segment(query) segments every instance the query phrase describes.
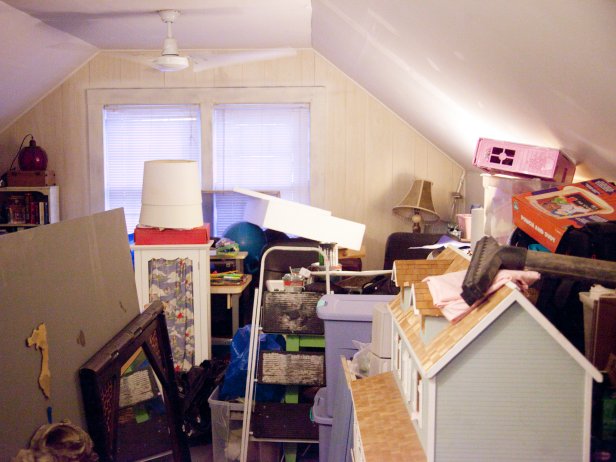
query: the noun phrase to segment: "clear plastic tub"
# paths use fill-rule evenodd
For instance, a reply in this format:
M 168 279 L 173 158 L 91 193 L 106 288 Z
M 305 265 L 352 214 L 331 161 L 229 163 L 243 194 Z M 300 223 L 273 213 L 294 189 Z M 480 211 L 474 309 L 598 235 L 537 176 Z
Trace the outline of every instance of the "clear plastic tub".
M 217 386 L 208 399 L 211 415 L 213 460 L 218 461 L 235 461 L 240 459 L 242 427 L 243 419 L 243 403 L 218 400 L 219 389 Z
M 327 415 L 327 387 L 323 387 L 316 393 L 312 410 L 313 421 L 319 425 L 319 462 L 327 462 L 328 458 L 333 422 L 333 417 Z
M 498 175 L 481 174 L 484 190 L 484 205 L 485 215 L 484 234 L 493 237 L 499 244 L 503 245 L 508 244 L 512 233 L 515 228 L 513 221 L 512 196 L 523 193 L 523 192 L 543 190 L 555 186 L 555 183 L 541 180 L 537 178 L 517 178 Z

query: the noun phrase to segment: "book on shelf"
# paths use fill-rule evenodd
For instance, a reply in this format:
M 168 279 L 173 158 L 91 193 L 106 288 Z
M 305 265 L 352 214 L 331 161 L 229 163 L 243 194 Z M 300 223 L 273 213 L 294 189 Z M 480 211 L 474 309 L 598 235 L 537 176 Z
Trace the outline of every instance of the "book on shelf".
M 41 224 L 49 224 L 49 211 L 48 202 L 42 201 L 38 203 L 38 223 Z

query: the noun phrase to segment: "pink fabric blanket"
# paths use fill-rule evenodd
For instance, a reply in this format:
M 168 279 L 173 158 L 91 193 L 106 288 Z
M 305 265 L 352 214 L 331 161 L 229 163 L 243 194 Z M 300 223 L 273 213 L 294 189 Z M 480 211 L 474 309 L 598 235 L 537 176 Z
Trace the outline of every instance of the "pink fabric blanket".
M 441 309 L 442 313 L 450 322 L 454 323 L 458 321 L 463 317 L 473 308 L 480 304 L 490 295 L 508 282 L 514 282 L 523 293 L 526 293 L 530 285 L 531 285 L 540 278 L 540 273 L 533 271 L 505 270 L 500 270 L 497 274 L 492 284 L 489 288 L 484 298 L 470 306 L 461 298 L 462 286 L 466 271 L 448 273 L 441 275 L 428 277 L 423 280 L 428 286 L 435 306 Z

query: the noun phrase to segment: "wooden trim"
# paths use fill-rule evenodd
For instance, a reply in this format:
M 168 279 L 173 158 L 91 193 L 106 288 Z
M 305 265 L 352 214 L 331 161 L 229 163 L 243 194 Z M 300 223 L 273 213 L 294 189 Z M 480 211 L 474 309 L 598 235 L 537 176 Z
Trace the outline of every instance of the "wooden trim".
M 583 439 L 582 462 L 590 462 L 591 448 L 592 407 L 593 379 L 590 374 L 586 374 L 585 377 L 584 402 L 583 433 Z
M 425 450 L 427 459 L 428 462 L 433 462 L 435 459 L 436 421 L 436 393 L 437 385 L 436 387 L 437 378 L 433 377 L 434 378 L 428 378 L 428 405 L 426 446 Z

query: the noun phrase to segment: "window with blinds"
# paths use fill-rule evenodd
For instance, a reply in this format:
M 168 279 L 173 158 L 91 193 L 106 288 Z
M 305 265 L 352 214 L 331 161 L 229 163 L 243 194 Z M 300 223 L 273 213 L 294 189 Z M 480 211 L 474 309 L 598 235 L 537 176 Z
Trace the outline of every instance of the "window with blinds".
M 310 203 L 309 166 L 310 142 L 310 104 L 220 104 L 213 107 L 213 190 L 231 190 L 238 187 L 259 191 L 278 191 L 281 198 L 306 204 Z M 217 236 L 222 236 L 227 227 L 243 219 L 245 208 L 250 206 L 250 198 L 239 194 L 213 194 L 213 233 Z
M 148 160 L 196 160 L 201 166 L 201 142 L 199 105 L 106 105 L 103 110 L 104 144 L 104 185 L 106 210 L 123 207 L 126 218 L 127 232 L 132 233 L 138 222 L 141 206 L 141 194 L 144 162 Z

